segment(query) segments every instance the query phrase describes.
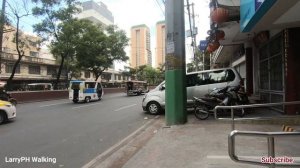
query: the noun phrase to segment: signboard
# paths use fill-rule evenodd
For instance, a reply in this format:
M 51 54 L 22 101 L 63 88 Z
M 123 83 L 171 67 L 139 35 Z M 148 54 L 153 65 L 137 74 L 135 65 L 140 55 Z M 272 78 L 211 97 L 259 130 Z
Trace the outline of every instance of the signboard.
M 208 44 L 207 40 L 200 40 L 200 43 L 199 48 L 201 51 L 205 51 L 207 47 L 207 42 Z
M 257 11 L 257 10 L 265 0 L 255 0 L 255 11 Z
M 241 3 L 240 6 L 240 28 L 242 32 L 248 32 L 252 30 L 255 26 L 267 12 L 267 11 L 271 9 L 271 7 L 275 4 L 277 0 L 254 0 L 256 1 L 250 0 L 241 0 L 240 3 Z

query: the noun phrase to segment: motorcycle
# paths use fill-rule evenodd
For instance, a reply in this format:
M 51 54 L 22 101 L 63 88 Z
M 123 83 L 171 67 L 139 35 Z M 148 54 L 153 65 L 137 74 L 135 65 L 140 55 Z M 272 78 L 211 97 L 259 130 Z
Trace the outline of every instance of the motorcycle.
M 246 104 L 246 102 L 248 99 L 247 95 L 240 91 L 240 86 L 234 87 L 228 87 L 228 86 L 224 88 L 216 88 L 209 93 L 206 97 L 202 97 L 200 98 L 194 97 L 194 113 L 195 117 L 201 120 L 204 120 L 208 118 L 210 113 L 211 114 L 215 112 L 213 111 L 216 106 L 229 106 Z M 244 109 L 237 109 L 239 110 L 235 110 L 234 114 L 238 116 L 242 117 L 246 114 L 245 113 Z M 229 113 L 229 111 L 227 110 L 221 110 L 217 113 L 221 112 L 225 114 Z

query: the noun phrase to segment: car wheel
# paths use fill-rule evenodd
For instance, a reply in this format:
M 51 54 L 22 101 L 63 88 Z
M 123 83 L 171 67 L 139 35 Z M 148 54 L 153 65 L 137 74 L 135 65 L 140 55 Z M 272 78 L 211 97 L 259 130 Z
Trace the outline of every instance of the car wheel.
M 147 106 L 147 110 L 150 114 L 155 115 L 160 113 L 161 112 L 161 108 L 159 104 L 156 102 L 149 102 Z
M 0 124 L 1 124 L 6 120 L 6 116 L 4 112 L 0 112 Z
M 85 101 L 86 103 L 90 102 L 91 97 L 90 99 L 90 97 L 85 97 Z

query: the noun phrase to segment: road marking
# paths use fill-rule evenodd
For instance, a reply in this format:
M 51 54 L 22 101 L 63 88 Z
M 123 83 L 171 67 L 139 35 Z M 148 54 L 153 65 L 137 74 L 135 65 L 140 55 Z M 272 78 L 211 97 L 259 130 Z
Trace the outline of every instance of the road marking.
M 94 104 L 89 104 L 80 106 L 74 107 L 71 109 L 75 109 L 84 107 L 96 105 L 101 104 L 99 103 L 92 103 Z
M 59 103 L 53 104 L 45 105 L 39 106 L 42 107 L 55 106 L 56 105 L 67 104 L 69 102 L 65 102 L 63 103 Z
M 138 105 L 136 104 L 131 104 L 133 105 L 124 106 L 118 109 L 114 110 L 115 111 L 119 111 L 123 109 L 124 109 Z

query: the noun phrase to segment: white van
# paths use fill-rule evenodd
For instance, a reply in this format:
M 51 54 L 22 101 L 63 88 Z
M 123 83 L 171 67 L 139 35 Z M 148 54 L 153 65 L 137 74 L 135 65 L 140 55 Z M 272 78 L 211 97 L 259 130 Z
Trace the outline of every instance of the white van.
M 215 88 L 222 88 L 228 86 L 236 86 L 241 85 L 243 81 L 241 78 L 239 73 L 233 68 L 226 68 L 224 69 L 218 69 L 188 73 L 186 76 L 187 98 L 187 105 L 190 106 L 193 104 L 193 97 L 202 97 L 209 93 L 209 92 Z M 161 112 L 161 111 L 165 109 L 165 80 L 155 88 L 145 95 L 142 102 L 142 106 L 143 110 L 148 112 L 151 114 L 157 114 Z
M 104 93 L 103 90 L 102 86 L 100 82 L 90 81 L 72 80 L 71 82 L 70 80 L 69 95 L 69 99 L 76 103 L 80 101 L 89 102 L 92 100 L 101 100 Z

